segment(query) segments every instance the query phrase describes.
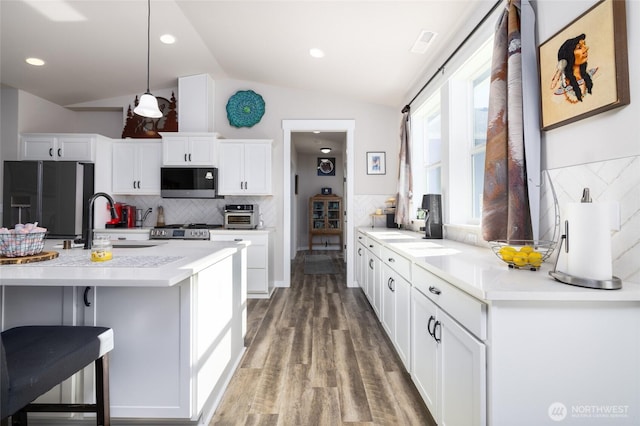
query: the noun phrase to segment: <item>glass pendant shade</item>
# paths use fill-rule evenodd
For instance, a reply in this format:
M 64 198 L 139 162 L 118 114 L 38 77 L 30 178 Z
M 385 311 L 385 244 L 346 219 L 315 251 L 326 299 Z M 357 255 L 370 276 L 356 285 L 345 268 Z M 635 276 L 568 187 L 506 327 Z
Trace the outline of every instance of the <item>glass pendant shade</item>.
M 157 100 L 151 93 L 147 92 L 141 96 L 138 105 L 134 108 L 134 113 L 141 116 L 151 118 L 159 118 L 163 116 L 162 112 L 159 109 Z

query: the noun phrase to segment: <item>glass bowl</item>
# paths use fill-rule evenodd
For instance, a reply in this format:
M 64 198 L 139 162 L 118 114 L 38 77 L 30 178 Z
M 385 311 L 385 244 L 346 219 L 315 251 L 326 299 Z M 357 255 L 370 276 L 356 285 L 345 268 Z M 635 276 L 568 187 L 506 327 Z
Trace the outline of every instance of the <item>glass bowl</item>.
M 491 248 L 497 257 L 511 268 L 520 269 L 538 270 L 543 262 L 549 258 L 553 252 L 556 246 L 556 242 L 544 240 L 495 240 L 489 242 Z

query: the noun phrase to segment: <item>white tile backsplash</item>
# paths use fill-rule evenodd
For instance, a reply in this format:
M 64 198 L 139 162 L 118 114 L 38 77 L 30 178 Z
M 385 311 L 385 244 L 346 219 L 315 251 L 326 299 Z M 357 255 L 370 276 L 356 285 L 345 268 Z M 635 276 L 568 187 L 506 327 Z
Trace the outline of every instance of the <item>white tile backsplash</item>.
M 162 198 L 158 196 L 115 196 L 116 201 L 123 202 L 145 210 L 152 207 L 153 211 L 143 226 L 155 226 L 157 219 L 157 206 L 163 206 L 166 224 L 204 223 L 213 224 L 223 224 L 223 214 L 225 204 L 258 204 L 266 227 L 274 227 L 277 223 L 276 209 L 277 205 L 273 197 L 233 197 L 227 196 L 223 199 L 178 199 Z

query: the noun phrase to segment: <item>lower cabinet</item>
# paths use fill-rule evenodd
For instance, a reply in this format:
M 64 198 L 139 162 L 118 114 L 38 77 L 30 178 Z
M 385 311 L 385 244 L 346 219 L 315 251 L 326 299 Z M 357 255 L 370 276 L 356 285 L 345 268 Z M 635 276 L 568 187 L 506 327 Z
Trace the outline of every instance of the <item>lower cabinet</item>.
M 486 349 L 484 344 L 469 333 L 452 318 L 418 290 L 412 287 L 411 294 L 412 333 L 411 340 L 412 377 L 429 410 L 438 424 L 449 425 L 458 425 L 481 426 L 486 424 Z
M 411 371 L 410 358 L 410 310 L 411 286 L 409 282 L 386 264 L 383 265 L 383 275 L 381 284 L 382 300 L 382 316 L 381 321 L 384 328 L 392 342 L 407 371 Z
M 223 233 L 216 233 L 215 231 L 211 233 L 211 241 L 250 241 L 251 243 L 247 249 L 247 292 L 250 298 L 269 298 L 274 289 L 272 265 L 273 260 L 272 256 L 273 250 L 271 246 L 273 241 L 268 232 L 252 231 L 243 232 L 241 231 L 223 231 Z
M 381 261 L 371 250 L 366 250 L 365 258 L 366 260 L 366 295 L 377 316 L 380 317 L 381 311 L 381 266 L 382 266 Z

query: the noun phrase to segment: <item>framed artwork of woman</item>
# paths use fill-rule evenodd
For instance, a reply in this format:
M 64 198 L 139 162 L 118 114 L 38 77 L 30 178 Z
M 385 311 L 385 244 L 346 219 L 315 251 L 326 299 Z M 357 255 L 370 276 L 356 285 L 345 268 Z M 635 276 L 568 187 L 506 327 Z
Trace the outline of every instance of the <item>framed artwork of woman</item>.
M 626 35 L 626 10 L 624 0 L 602 0 L 553 36 L 539 47 L 541 106 L 541 126 L 543 130 L 549 130 L 629 103 L 628 57 Z

